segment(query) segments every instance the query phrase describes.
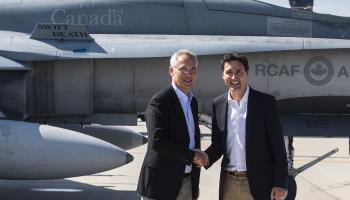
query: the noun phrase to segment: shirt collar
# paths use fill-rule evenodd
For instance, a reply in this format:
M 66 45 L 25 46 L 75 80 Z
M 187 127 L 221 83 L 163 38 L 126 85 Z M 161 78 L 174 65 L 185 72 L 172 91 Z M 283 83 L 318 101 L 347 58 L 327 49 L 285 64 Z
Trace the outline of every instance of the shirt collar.
M 241 104 L 246 104 L 248 101 L 249 91 L 250 89 L 248 85 L 247 88 L 247 89 L 240 102 L 237 101 L 231 98 L 230 93 L 229 91 L 228 94 L 228 103 L 231 103 L 239 105 L 238 104 L 238 103 Z
M 191 101 L 193 96 L 192 92 L 190 90 L 187 96 L 183 91 L 182 91 L 173 83 L 172 82 L 172 87 L 173 87 L 177 95 L 180 100 Z

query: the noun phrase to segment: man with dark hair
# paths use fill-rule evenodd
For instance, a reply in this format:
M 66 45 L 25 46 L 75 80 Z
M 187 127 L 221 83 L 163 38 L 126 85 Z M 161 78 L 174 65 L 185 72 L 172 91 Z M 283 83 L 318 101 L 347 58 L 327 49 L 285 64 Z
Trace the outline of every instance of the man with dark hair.
M 275 100 L 273 96 L 257 91 L 248 86 L 248 75 L 249 65 L 246 57 L 238 53 L 230 54 L 224 56 L 221 63 L 222 75 L 225 84 L 228 88 L 228 92 L 214 99 L 213 103 L 212 124 L 212 143 L 205 152 L 206 152 L 209 158 L 209 163 L 205 166 L 208 168 L 223 155 L 221 167 L 220 186 L 219 200 L 266 200 L 271 199 L 280 200 L 286 197 L 287 180 L 288 172 L 286 154 L 281 126 Z
M 149 104 L 146 111 L 146 122 L 149 141 L 144 161 L 141 170 L 137 190 L 144 200 L 188 200 L 197 199 L 199 195 L 199 183 L 200 169 L 196 165 L 199 163 L 207 162 L 207 157 L 205 153 L 200 151 L 200 132 L 198 124 L 198 106 L 197 101 L 190 90 L 197 78 L 198 62 L 196 55 L 187 50 L 180 50 L 171 56 L 169 71 L 172 81 L 171 86 L 161 91 L 154 95 Z

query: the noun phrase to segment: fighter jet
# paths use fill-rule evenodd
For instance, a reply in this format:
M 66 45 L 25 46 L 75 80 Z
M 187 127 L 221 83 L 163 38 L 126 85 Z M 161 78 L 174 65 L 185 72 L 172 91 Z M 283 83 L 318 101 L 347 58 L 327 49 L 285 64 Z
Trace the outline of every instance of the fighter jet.
M 313 12 L 311 1 L 303 1 L 307 4 L 296 3 L 292 9 L 254 0 L 171 0 L 165 1 L 147 0 L 5 0 L 0 3 L 0 110 L 7 119 L 52 125 L 63 124 L 97 124 L 106 125 L 135 124 L 137 113 L 144 111 L 151 96 L 170 82 L 167 74 L 169 56 L 178 49 L 190 49 L 198 54 L 200 60 L 199 79 L 194 88 L 194 92 L 199 101 L 199 109 L 201 113 L 211 114 L 211 102 L 214 97 L 225 91 L 221 78 L 219 64 L 222 54 L 233 52 L 246 53 L 250 62 L 250 83 L 251 87 L 276 96 L 286 136 L 336 136 L 349 137 L 350 91 L 347 86 L 349 76 L 350 18 Z

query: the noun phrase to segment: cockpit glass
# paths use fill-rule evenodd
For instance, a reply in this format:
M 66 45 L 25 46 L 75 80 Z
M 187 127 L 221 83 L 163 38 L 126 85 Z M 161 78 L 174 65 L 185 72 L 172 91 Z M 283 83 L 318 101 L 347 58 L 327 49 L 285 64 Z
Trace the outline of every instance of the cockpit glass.
M 312 11 L 318 13 L 324 14 L 328 14 L 345 17 L 350 17 L 350 1 L 348 0 L 314 0 L 313 5 Z M 275 5 L 287 8 L 291 8 L 290 3 L 291 1 L 291 4 L 295 1 L 294 5 L 295 4 L 301 4 L 307 2 L 308 0 L 259 0 L 259 1 L 264 2 Z M 299 2 L 301 3 L 296 3 Z

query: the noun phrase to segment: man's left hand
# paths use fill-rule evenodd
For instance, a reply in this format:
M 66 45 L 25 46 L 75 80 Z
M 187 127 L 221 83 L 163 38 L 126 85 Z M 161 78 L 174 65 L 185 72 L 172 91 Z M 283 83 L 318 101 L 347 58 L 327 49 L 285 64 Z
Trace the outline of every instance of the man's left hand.
M 277 187 L 273 187 L 271 191 L 271 200 L 282 200 L 286 197 L 287 193 L 287 191 L 283 188 Z

